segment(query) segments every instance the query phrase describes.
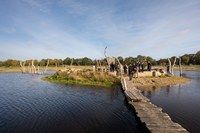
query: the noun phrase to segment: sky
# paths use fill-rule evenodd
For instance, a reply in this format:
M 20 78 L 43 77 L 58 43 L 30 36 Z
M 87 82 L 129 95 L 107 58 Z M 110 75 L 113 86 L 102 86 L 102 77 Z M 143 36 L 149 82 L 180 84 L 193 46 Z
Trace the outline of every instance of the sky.
M 88 57 L 94 59 L 99 59 L 104 58 L 104 49 L 107 45 L 107 55 L 116 57 L 120 56 L 125 57 L 141 55 L 150 56 L 155 59 L 166 58 L 173 56 L 179 56 L 188 53 L 195 53 L 200 50 L 200 0 L 0 0 L 0 60 L 13 59 L 23 60 L 30 59 L 57 58 L 63 59 L 67 57 L 79 58 L 84 57 Z

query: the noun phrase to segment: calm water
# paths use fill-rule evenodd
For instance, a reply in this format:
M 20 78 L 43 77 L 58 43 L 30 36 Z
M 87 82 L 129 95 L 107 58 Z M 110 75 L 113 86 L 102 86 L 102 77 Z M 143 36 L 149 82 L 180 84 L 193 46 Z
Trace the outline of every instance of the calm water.
M 131 109 L 127 106 L 124 96 L 120 88 L 115 89 L 101 88 L 95 88 L 75 86 L 70 86 L 62 84 L 51 83 L 44 81 L 40 80 L 41 76 L 39 75 L 35 75 L 15 73 L 1 73 L 0 76 L 0 133 L 52 133 L 58 132 L 61 133 L 72 132 L 78 133 L 87 132 L 123 132 L 121 133 L 130 132 L 141 132 L 140 128 L 140 124 L 136 122 L 134 114 Z
M 190 71 L 184 71 L 185 76 L 191 79 L 192 80 L 188 83 L 183 85 L 179 85 L 164 87 L 160 89 L 155 89 L 151 91 L 145 92 L 144 93 L 147 97 L 151 99 L 152 103 L 153 103 L 163 108 L 164 112 L 168 113 L 171 116 L 172 120 L 179 123 L 189 131 L 192 133 L 200 133 L 200 72 Z

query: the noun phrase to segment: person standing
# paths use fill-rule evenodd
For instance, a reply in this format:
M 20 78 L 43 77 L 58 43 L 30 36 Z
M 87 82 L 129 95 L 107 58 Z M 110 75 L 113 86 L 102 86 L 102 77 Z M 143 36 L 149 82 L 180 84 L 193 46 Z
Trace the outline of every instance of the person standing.
M 114 72 L 114 67 L 115 67 L 113 63 L 113 61 L 110 65 L 110 72 Z
M 148 71 L 151 71 L 152 63 L 151 65 L 150 61 L 148 61 L 147 66 Z
M 120 71 L 119 64 L 117 63 L 115 64 L 116 76 L 119 76 L 120 75 Z
M 128 75 L 127 74 L 127 70 L 128 68 L 126 64 L 123 66 L 124 72 L 124 76 Z
M 128 70 L 129 80 L 132 80 L 133 74 L 133 68 L 132 64 L 129 64 Z
M 137 78 L 138 78 L 139 67 L 139 63 L 138 61 L 135 65 L 134 72 L 134 77 Z
M 141 72 L 141 62 L 138 62 L 138 71 Z
M 142 72 L 144 72 L 144 62 L 142 62 L 141 65 Z

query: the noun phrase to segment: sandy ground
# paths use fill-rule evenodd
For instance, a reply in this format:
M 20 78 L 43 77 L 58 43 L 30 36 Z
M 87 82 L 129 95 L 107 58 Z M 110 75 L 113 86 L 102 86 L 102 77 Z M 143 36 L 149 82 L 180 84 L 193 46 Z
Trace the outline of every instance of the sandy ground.
M 146 78 L 139 78 L 133 79 L 132 78 L 133 82 L 137 88 L 141 90 L 145 90 L 160 89 L 161 87 L 174 85 L 177 84 L 183 84 L 189 82 L 190 80 L 186 78 L 182 77 L 173 76 L 171 77 L 156 77 L 148 78 L 150 77 Z

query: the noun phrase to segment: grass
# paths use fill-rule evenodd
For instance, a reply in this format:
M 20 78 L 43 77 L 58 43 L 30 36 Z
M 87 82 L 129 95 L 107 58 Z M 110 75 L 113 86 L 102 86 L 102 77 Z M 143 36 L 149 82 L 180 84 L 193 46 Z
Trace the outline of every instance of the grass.
M 2 66 L 1 68 L 0 66 L 0 73 L 3 72 L 21 72 L 21 68 L 19 67 L 6 67 Z
M 120 80 L 116 77 L 113 75 L 111 75 L 108 73 L 97 72 L 80 70 L 80 71 L 73 72 L 67 71 L 64 72 L 58 71 L 56 74 L 42 78 L 43 80 L 47 80 L 51 82 L 56 82 L 68 84 L 84 85 L 95 86 L 114 87 L 112 86 L 120 85 Z
M 60 66 L 56 68 L 55 66 L 49 66 L 47 70 L 52 70 L 56 71 L 67 68 L 80 69 L 91 69 L 92 71 L 92 66 L 64 66 L 66 67 Z M 12 66 L 8 67 L 2 66 L 0 68 L 0 73 L 3 72 L 21 72 L 21 67 L 19 66 Z M 40 69 L 40 71 L 44 71 L 45 70 L 45 66 L 41 66 Z M 26 70 L 28 68 L 26 65 Z M 37 70 L 37 65 L 36 68 Z
M 200 65 L 194 65 L 188 66 L 182 65 L 182 70 L 186 70 L 195 71 L 200 71 Z M 166 70 L 166 67 L 164 66 L 153 66 L 153 69 L 161 69 Z M 177 65 L 175 65 L 174 70 L 179 70 L 179 66 Z

